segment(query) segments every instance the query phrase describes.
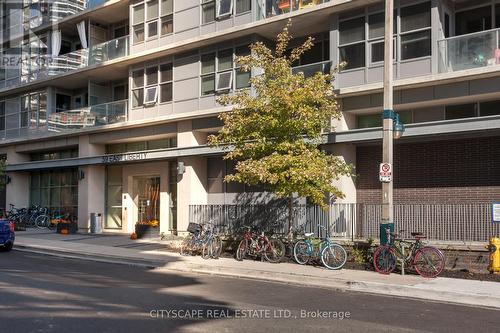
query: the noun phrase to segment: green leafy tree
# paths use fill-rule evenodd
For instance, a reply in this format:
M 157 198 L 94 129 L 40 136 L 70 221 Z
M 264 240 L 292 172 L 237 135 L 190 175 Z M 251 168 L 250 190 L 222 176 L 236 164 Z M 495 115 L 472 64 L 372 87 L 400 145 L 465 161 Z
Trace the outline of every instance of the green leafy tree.
M 225 182 L 238 182 L 250 185 L 262 185 L 281 198 L 289 198 L 289 229 L 293 218 L 293 194 L 308 198 L 310 202 L 327 208 L 325 193 L 341 199 L 343 194 L 332 182 L 344 175 L 350 175 L 353 169 L 338 157 L 325 153 L 318 146 L 322 143 L 322 129 L 329 128 L 332 118 L 339 119 L 341 115 L 333 89 L 333 73 L 328 74 L 318 73 L 306 78 L 302 72 L 292 74 L 292 64 L 313 46 L 313 38 L 309 37 L 302 45 L 289 51 L 288 46 L 292 37 L 289 32 L 290 20 L 285 28 L 278 34 L 274 51 L 260 41 L 250 45 L 251 52 L 248 56 L 237 57 L 236 62 L 244 72 L 252 69 L 260 74 L 252 77 L 250 82 L 254 93 L 249 90 L 239 90 L 234 93 L 221 96 L 217 101 L 224 106 L 232 105 L 232 109 L 219 115 L 224 125 L 218 133 L 207 138 L 209 145 L 223 147 L 227 150 L 224 159 L 236 160 L 235 172 L 225 177 Z

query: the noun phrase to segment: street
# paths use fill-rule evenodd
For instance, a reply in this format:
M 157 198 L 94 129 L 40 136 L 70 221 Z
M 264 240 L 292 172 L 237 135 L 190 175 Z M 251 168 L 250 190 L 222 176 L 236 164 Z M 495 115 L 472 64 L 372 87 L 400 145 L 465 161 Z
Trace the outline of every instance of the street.
M 0 253 L 0 332 L 210 332 L 262 332 L 266 331 L 315 332 L 407 332 L 492 332 L 498 330 L 500 311 L 349 292 L 338 292 L 325 289 L 301 287 L 275 283 L 172 272 L 168 273 L 125 265 L 107 264 L 81 260 L 65 259 L 15 251 L 8 253 Z

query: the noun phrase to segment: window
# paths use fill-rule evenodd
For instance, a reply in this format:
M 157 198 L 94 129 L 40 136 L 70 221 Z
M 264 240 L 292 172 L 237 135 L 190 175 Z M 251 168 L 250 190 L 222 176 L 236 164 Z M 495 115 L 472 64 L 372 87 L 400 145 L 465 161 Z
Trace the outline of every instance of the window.
M 492 101 L 484 102 L 480 103 L 480 116 L 487 116 L 500 115 L 500 100 L 494 100 L 496 101 Z
M 251 5 L 252 1 L 250 0 L 236 0 L 236 14 L 239 14 L 251 11 Z
M 201 95 L 208 95 L 217 92 L 222 92 L 234 89 L 240 89 L 250 87 L 250 82 L 251 73 L 242 71 L 239 66 L 235 65 L 233 59 L 235 55 L 240 56 L 248 55 L 250 51 L 246 45 L 235 49 L 227 49 L 216 52 L 205 54 L 201 56 Z
M 365 66 L 365 17 L 360 17 L 357 18 L 339 22 L 339 44 L 340 62 L 346 62 L 344 69 L 351 69 Z
M 155 104 L 157 100 L 158 92 L 158 87 L 156 86 L 152 86 L 154 87 L 148 87 L 145 89 L 144 100 L 144 104 L 147 105 Z
M 220 18 L 230 16 L 232 13 L 233 0 L 217 0 L 217 18 Z
M 384 36 L 385 28 L 384 26 L 385 14 L 383 12 L 374 14 L 368 16 L 368 24 L 369 30 L 368 36 L 369 60 L 370 64 L 372 64 L 384 61 L 384 44 Z M 393 34 L 394 33 L 393 59 L 396 59 L 396 46 L 397 24 L 397 11 L 395 11 L 394 18 Z
M 204 95 L 213 94 L 215 91 L 215 53 L 208 54 L 202 55 L 201 60 L 201 75 L 202 73 L 201 82 L 201 94 Z
M 144 4 L 142 4 L 134 7 L 133 8 L 133 42 L 136 43 L 144 41 L 144 13 L 145 15 L 144 8 Z
M 369 115 L 361 115 L 357 116 L 357 128 L 362 128 L 381 127 L 382 125 L 382 118 L 380 114 L 371 114 Z
M 135 43 L 144 42 L 145 37 L 149 40 L 173 33 L 173 0 L 150 0 L 142 4 L 133 7 L 133 42 Z
M 172 94 L 173 82 L 172 84 L 173 76 L 173 68 L 171 63 L 167 63 L 169 64 L 164 64 L 160 65 L 160 102 L 163 103 L 172 101 L 172 97 L 173 93 Z
M 401 24 L 400 28 L 401 32 L 401 60 L 405 60 L 427 56 L 430 56 L 431 52 L 431 16 L 430 11 L 431 7 L 430 2 L 420 4 L 401 8 Z
M 455 18 L 455 36 L 477 32 L 492 29 L 492 19 L 491 6 L 482 7 L 459 12 L 456 13 Z
M 476 115 L 476 107 L 477 109 L 475 102 L 470 104 L 454 105 L 446 106 L 445 111 L 445 119 L 447 120 L 464 118 L 475 117 Z
M 203 24 L 210 23 L 214 21 L 215 21 L 215 0 L 202 0 L 202 22 Z
M 0 104 L 0 130 L 2 130 L 2 131 L 6 129 L 5 126 L 5 102 L 1 101 Z

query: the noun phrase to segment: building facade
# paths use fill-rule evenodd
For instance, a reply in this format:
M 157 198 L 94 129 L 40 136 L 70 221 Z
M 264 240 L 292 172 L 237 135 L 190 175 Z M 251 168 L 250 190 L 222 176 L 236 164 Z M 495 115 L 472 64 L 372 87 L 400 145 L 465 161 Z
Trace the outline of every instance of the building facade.
M 259 199 L 259 189 L 223 182 L 224 175 L 231 172 L 233 165 L 221 158 L 221 151 L 206 146 L 207 136 L 220 128 L 219 113 L 228 110 L 215 103 L 219 94 L 249 88 L 250 73 L 242 72 L 234 62 L 234 56 L 248 54 L 248 44 L 257 41 L 271 42 L 290 17 L 295 44 L 312 34 L 316 44 L 292 69 L 309 75 L 318 71 L 329 71 L 334 64 L 344 61 L 348 64 L 335 78 L 334 87 L 341 102 L 343 118 L 331 124 L 335 131 L 326 134 L 323 148 L 340 156 L 356 167 L 357 178 L 342 178 L 337 184 L 346 195 L 343 202 L 378 203 L 382 200 L 377 172 L 381 157 L 381 145 L 384 11 L 383 0 L 160 0 L 58 1 L 1 1 L 3 63 L 0 72 L 0 153 L 6 158 L 8 181 L 3 205 L 21 207 L 40 205 L 77 216 L 80 231 L 88 231 L 90 213 L 103 213 L 105 230 L 131 233 L 136 222 L 159 221 L 160 231 L 167 234 L 186 231 L 190 205 L 236 203 L 244 193 Z M 500 0 L 395 0 L 394 39 L 395 108 L 408 129 L 395 146 L 395 202 L 465 203 L 499 201 L 500 194 Z

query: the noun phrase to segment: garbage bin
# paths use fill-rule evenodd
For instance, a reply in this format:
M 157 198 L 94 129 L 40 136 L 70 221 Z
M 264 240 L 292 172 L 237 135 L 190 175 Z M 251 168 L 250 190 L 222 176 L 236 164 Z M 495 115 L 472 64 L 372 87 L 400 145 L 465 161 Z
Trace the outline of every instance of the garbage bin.
M 102 232 L 102 214 L 100 213 L 91 213 L 90 216 L 90 232 L 93 234 L 101 234 Z

